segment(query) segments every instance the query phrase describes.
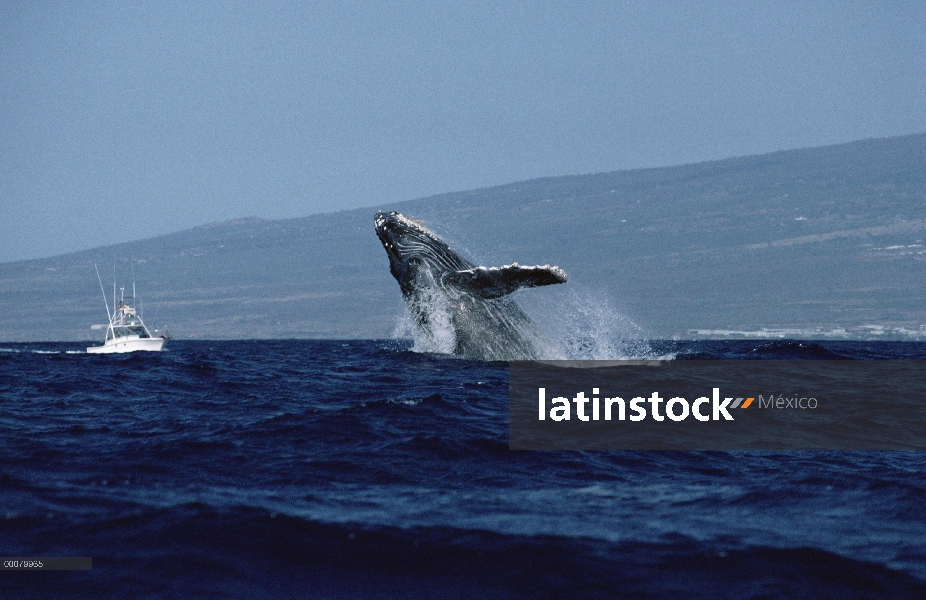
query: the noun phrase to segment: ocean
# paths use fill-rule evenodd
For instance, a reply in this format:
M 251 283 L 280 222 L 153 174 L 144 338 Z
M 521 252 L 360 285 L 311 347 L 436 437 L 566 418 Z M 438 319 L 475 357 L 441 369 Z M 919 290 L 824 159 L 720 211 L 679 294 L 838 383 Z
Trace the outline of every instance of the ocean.
M 679 451 L 513 451 L 508 449 L 508 366 L 413 351 L 406 341 L 172 341 L 161 354 L 86 355 L 83 343 L 0 344 L 0 553 L 7 557 L 92 557 L 92 571 L 0 572 L 0 598 L 660 598 L 926 598 L 926 453 L 918 451 L 683 452 Z M 651 341 L 646 350 L 659 358 L 729 360 L 926 358 L 926 344 L 897 342 Z

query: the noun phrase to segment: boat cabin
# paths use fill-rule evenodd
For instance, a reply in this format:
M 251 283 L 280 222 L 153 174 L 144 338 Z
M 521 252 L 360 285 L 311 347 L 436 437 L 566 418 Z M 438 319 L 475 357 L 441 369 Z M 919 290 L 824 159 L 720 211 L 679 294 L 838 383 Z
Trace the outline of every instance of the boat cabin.
M 133 336 L 139 338 L 151 338 L 150 334 L 137 314 L 134 308 L 121 301 L 117 307 L 110 326 L 107 332 L 106 341 L 121 338 Z

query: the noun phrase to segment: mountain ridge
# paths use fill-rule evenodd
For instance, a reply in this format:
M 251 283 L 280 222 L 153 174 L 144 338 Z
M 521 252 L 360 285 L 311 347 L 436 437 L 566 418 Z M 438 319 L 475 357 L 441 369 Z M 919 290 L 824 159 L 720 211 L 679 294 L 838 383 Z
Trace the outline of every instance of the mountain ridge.
M 926 215 L 926 133 L 682 165 L 541 178 L 364 208 L 279 220 L 249 217 L 204 225 L 160 236 L 44 258 L 0 264 L 0 341 L 84 340 L 103 311 L 92 263 L 109 264 L 117 257 L 117 278 L 126 282 L 131 258 L 147 304 L 161 297 L 159 314 L 177 337 L 224 338 L 313 337 L 390 337 L 402 315 L 401 298 L 371 224 L 375 209 L 396 210 L 418 218 L 471 259 L 482 264 L 558 264 L 570 274 L 569 288 L 610 298 L 610 309 L 627 316 L 652 337 L 686 337 L 704 331 L 825 330 L 879 326 L 917 336 L 926 318 L 919 301 L 926 290 L 926 253 L 921 246 Z M 554 303 L 570 292 L 535 290 L 518 293 L 528 303 L 548 295 Z

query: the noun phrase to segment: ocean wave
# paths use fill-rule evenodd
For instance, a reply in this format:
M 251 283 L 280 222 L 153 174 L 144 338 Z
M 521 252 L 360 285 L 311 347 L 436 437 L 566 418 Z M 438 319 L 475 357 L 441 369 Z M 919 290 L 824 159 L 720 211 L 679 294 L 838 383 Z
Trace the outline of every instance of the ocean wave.
M 54 597 L 85 598 L 161 597 L 182 588 L 186 597 L 258 596 L 268 598 L 316 597 L 345 598 L 461 598 L 484 597 L 527 598 L 662 598 L 819 597 L 922 598 L 926 593 L 926 582 L 901 571 L 808 547 L 781 548 L 703 541 L 673 535 L 653 544 L 631 541 L 611 543 L 595 539 L 513 535 L 447 527 L 394 527 L 322 522 L 245 506 L 222 511 L 197 503 L 138 512 L 110 519 L 81 522 L 79 535 L 70 535 L 51 518 L 21 518 L 11 532 L 6 547 L 16 555 L 35 556 L 51 545 L 71 555 L 93 556 L 93 571 L 43 576 L 44 593 Z M 33 573 L 6 573 L 4 585 L 10 598 L 33 590 Z
M 89 598 L 164 597 L 572 597 L 925 597 L 923 452 L 515 452 L 508 450 L 508 366 L 504 363 L 485 363 L 410 352 L 410 343 L 387 341 L 278 341 L 172 342 L 171 352 L 123 356 L 72 356 L 81 344 L 5 344 L 0 356 L 0 436 L 8 459 L 0 465 L 0 533 L 7 555 L 94 556 L 94 571 L 44 574 L 45 596 Z M 649 341 L 650 356 L 726 360 L 785 357 L 926 358 L 925 344 Z M 29 595 L 36 573 L 4 573 L 3 598 Z

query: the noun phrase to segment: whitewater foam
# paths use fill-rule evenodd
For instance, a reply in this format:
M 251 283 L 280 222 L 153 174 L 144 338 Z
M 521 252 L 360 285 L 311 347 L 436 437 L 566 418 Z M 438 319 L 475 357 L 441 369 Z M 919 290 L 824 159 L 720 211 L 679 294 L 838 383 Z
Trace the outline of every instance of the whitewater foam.
M 535 331 L 521 332 L 530 338 L 544 360 L 674 360 L 675 354 L 657 354 L 646 339 L 645 330 L 630 318 L 617 309 L 609 297 L 580 288 L 576 289 L 558 289 L 553 293 L 533 294 L 529 291 L 517 292 L 516 300 L 535 325 Z M 394 339 L 410 339 L 414 342 L 411 351 L 423 353 L 453 354 L 456 341 L 451 319 L 452 312 L 441 295 L 433 294 L 424 300 L 436 317 L 427 328 L 420 327 L 407 306 L 398 319 L 392 334 Z
M 646 338 L 644 329 L 615 307 L 611 299 L 604 295 L 574 285 L 569 288 L 558 289 L 549 294 L 541 295 L 525 294 L 518 302 L 537 326 L 543 342 L 541 352 L 545 358 L 552 360 L 665 360 L 674 358 L 656 354 Z

